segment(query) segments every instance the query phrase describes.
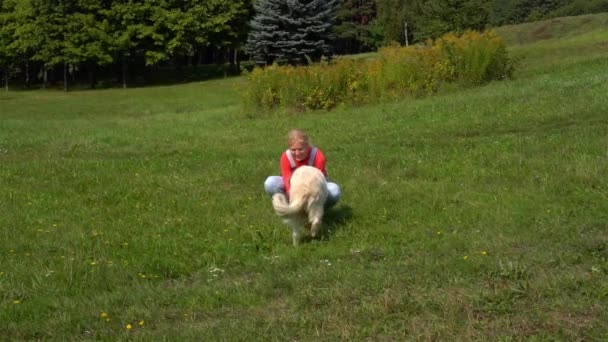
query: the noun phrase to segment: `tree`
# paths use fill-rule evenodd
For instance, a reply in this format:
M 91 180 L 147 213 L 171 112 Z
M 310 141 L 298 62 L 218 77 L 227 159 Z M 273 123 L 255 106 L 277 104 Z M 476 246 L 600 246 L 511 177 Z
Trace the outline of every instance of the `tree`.
M 2 4 L 2 12 L 7 24 L 2 27 L 8 45 L 4 45 L 4 49 L 12 59 L 6 65 L 16 68 L 23 67 L 26 85 L 30 84 L 30 63 L 41 45 L 43 37 L 42 32 L 38 29 L 35 14 L 34 7 L 31 1 L 5 0 Z
M 253 5 L 256 13 L 250 24 L 251 30 L 248 37 L 246 48 L 257 64 L 269 64 L 275 61 L 293 64 L 303 64 L 309 59 L 315 61 L 319 60 L 323 55 L 329 57 L 331 53 L 331 42 L 333 38 L 331 31 L 335 18 L 335 12 L 338 0 L 260 0 Z
M 489 21 L 489 0 L 436 0 L 425 2 L 421 7 L 416 22 L 416 38 L 419 42 L 431 38 L 435 38 L 449 32 L 461 32 L 467 29 L 480 30 L 484 30 Z
M 103 21 L 101 14 L 102 8 L 99 1 L 85 0 L 76 0 L 76 6 L 69 13 L 65 14 L 65 28 L 62 52 L 66 64 L 74 66 L 85 65 L 89 67 L 90 79 L 91 87 L 95 87 L 95 67 L 108 65 L 114 61 L 110 49 L 110 38 L 108 34 L 108 23 Z M 67 84 L 67 79 L 65 74 L 63 83 Z
M 0 67 L 2 70 L 2 74 L 4 82 L 5 91 L 8 91 L 10 72 L 10 66 L 14 59 L 13 52 L 10 47 L 13 40 L 15 27 L 14 18 L 14 10 L 13 3 L 0 1 Z
M 335 48 L 338 53 L 358 53 L 371 50 L 379 43 L 374 35 L 371 24 L 376 16 L 376 10 L 375 1 L 371 0 L 342 0 L 336 12 L 336 23 L 332 31 L 336 34 Z
M 543 18 L 544 15 L 557 8 L 565 1 L 563 0 L 517 0 L 512 15 L 512 21 L 517 23 L 521 22 L 538 20 Z
M 154 64 L 165 56 L 158 52 L 158 45 L 161 44 L 159 36 L 155 34 L 153 18 L 155 18 L 154 13 L 154 8 L 150 6 L 149 1 L 133 2 L 124 0 L 122 1 L 113 1 L 111 7 L 103 11 L 103 15 L 108 26 L 108 33 L 112 42 L 110 49 L 114 55 L 114 59 L 120 63 L 121 75 L 121 79 L 123 88 L 127 88 L 127 74 L 129 62 L 139 56 L 145 56 L 145 62 L 148 66 Z
M 415 38 L 413 33 L 418 25 L 425 25 L 418 19 L 421 12 L 421 5 L 426 2 L 422 0 L 376 0 L 377 4 L 377 18 L 374 24 L 376 30 L 381 37 L 384 44 L 394 42 L 398 42 L 402 44 L 406 44 L 406 36 L 405 38 L 406 28 L 405 26 L 407 22 L 408 41 L 412 41 Z
M 235 55 L 230 60 L 231 63 L 238 63 L 237 52 L 241 47 L 242 43 L 246 41 L 248 28 L 247 23 L 251 18 L 253 10 L 252 0 L 236 0 L 232 1 L 216 0 L 209 0 L 205 2 L 188 9 L 188 13 L 190 13 L 193 20 L 193 25 L 187 26 L 191 29 L 188 33 L 190 37 L 189 41 L 192 45 L 191 54 L 198 49 L 200 53 L 208 47 L 212 47 L 218 50 L 232 50 Z

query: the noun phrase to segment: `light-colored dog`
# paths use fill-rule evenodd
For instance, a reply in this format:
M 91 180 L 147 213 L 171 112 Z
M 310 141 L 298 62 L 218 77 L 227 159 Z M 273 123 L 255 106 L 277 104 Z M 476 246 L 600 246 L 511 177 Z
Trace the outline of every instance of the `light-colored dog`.
M 301 229 L 308 223 L 312 224 L 310 229 L 312 237 L 316 237 L 320 230 L 324 213 L 324 205 L 328 196 L 327 183 L 324 175 L 320 170 L 311 166 L 301 166 L 294 171 L 291 179 L 290 200 L 288 201 L 286 195 L 282 193 L 273 194 L 272 203 L 275 211 L 292 229 L 293 241 L 293 245 L 297 246 L 301 238 Z

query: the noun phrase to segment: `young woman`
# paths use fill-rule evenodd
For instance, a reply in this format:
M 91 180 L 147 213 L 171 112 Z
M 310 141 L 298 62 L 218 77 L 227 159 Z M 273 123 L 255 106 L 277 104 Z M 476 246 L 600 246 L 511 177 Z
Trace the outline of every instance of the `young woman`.
M 326 162 L 325 156 L 320 149 L 310 146 L 308 137 L 304 131 L 298 129 L 294 129 L 289 132 L 287 137 L 288 149 L 281 155 L 280 162 L 281 176 L 269 176 L 266 180 L 264 184 L 265 191 L 272 197 L 275 193 L 282 192 L 289 195 L 291 175 L 295 169 L 303 165 L 309 165 L 321 170 L 327 179 Z M 339 201 L 341 193 L 338 184 L 327 181 L 328 193 L 326 207 L 330 207 L 334 205 Z

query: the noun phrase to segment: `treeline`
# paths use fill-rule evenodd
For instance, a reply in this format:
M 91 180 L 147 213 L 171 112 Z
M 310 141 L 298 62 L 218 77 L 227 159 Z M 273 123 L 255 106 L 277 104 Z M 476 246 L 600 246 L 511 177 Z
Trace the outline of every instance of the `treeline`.
M 44 86 L 58 79 L 67 87 L 71 79 L 78 82 L 83 75 L 88 76 L 91 86 L 95 86 L 98 75 L 116 74 L 125 88 L 130 75 L 141 75 L 144 70 L 170 62 L 178 67 L 222 62 L 235 63 L 238 59 L 237 53 L 247 34 L 247 24 L 252 12 L 251 0 L 206 0 L 202 1 L 162 0 L 0 0 L 0 64 L 3 68 L 6 88 L 10 79 L 21 78 L 26 86 L 38 81 Z
M 362 52 L 372 50 L 392 42 L 398 42 L 404 45 L 414 43 L 424 42 L 428 39 L 434 39 L 448 32 L 462 32 L 467 29 L 482 30 L 492 27 L 554 18 L 559 17 L 604 12 L 608 12 L 608 0 L 343 0 L 337 15 L 338 22 L 335 29 L 338 39 L 335 46 L 338 53 L 352 53 L 357 50 Z
M 149 82 L 159 77 L 168 81 L 240 72 L 240 61 L 252 59 L 243 51 L 255 12 L 253 3 L 259 0 L 0 0 L 0 64 L 2 80 L 7 90 L 10 82 L 25 86 L 62 84 L 67 90 L 68 84 L 87 83 L 93 88 L 101 81 L 126 85 Z M 335 10 L 330 45 L 333 54 L 349 54 L 376 50 L 392 42 L 408 45 L 438 37 L 447 32 L 461 32 L 468 29 L 481 30 L 494 26 L 518 23 L 555 17 L 608 11 L 608 0 L 340 0 Z

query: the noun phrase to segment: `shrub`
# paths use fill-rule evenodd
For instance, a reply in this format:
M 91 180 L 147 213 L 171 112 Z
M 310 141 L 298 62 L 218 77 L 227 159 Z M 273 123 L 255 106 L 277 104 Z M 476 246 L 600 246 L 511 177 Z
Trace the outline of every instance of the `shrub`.
M 246 112 L 273 111 L 280 108 L 291 111 L 301 111 L 322 109 L 329 110 L 340 104 L 354 105 L 413 96 L 422 96 L 434 93 L 448 83 L 456 83 L 465 86 L 477 86 L 493 80 L 499 80 L 511 76 L 513 67 L 502 39 L 492 32 L 481 33 L 473 31 L 468 31 L 461 35 L 448 34 L 434 41 L 430 40 L 424 45 L 405 47 L 394 45 L 380 49 L 375 59 L 359 59 L 339 58 L 330 63 L 326 62 L 299 67 L 274 65 L 264 68 L 256 68 L 249 74 L 247 87 L 243 93 Z
M 460 36 L 451 34 L 447 34 L 432 43 L 435 46 L 440 48 L 444 59 L 447 60 L 452 69 L 454 80 L 462 83 L 466 85 L 480 85 L 493 80 L 499 80 L 512 76 L 513 66 L 511 60 L 509 59 L 504 41 L 492 31 L 484 33 L 480 33 L 475 31 L 468 31 Z

